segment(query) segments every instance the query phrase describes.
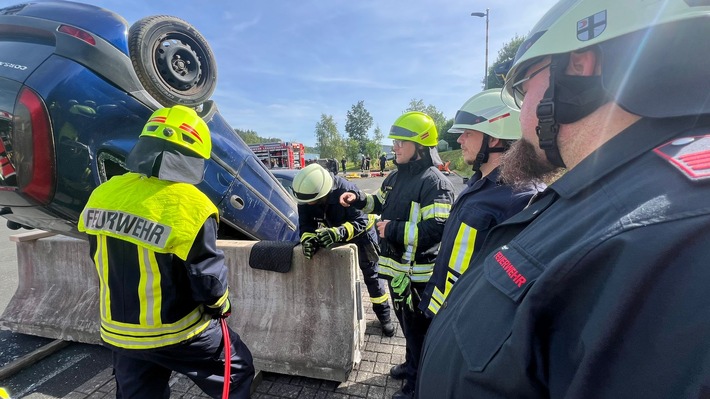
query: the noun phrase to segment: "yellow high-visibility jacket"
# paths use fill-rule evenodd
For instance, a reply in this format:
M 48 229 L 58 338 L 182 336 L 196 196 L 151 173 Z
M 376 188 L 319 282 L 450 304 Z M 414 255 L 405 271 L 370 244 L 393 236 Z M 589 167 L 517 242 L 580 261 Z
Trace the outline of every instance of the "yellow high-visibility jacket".
M 167 346 L 182 342 L 200 333 L 209 325 L 210 317 L 204 314 L 204 306 L 221 306 L 228 298 L 227 272 L 222 252 L 216 248 L 218 209 L 204 194 L 191 184 L 166 181 L 133 173 L 128 173 L 113 178 L 95 189 L 80 217 L 78 229 L 89 234 L 91 255 L 97 269 L 100 285 L 101 338 L 106 344 L 124 349 L 147 349 Z

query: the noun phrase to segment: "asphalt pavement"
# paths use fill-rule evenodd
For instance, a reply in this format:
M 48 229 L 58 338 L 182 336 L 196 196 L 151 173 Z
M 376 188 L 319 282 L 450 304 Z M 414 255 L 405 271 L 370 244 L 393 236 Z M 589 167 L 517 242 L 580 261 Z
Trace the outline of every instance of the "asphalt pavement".
M 88 398 L 115 398 L 115 385 L 112 375 L 110 351 L 99 345 L 70 343 L 53 353 L 21 369 L 15 374 L 3 377 L 5 371 L 12 369 L 12 365 L 54 342 L 50 339 L 14 333 L 0 330 L 0 386 L 8 390 L 13 399 L 22 398 L 42 399 L 57 398 L 83 399 Z M 331 381 L 272 373 L 262 373 L 261 379 L 252 398 L 388 398 L 401 387 L 401 381 L 394 380 L 387 375 L 391 366 L 403 362 L 405 353 L 404 340 L 398 327 L 395 337 L 382 337 L 377 319 L 370 307 L 367 290 L 362 290 L 366 322 L 365 346 L 362 360 L 351 373 L 348 381 L 340 383 Z M 26 232 L 26 230 L 14 231 L 7 229 L 0 218 L 0 295 L 0 314 L 4 311 L 17 286 L 18 277 L 16 245 L 8 239 L 11 235 Z M 175 373 L 171 379 L 171 398 L 208 398 L 186 377 Z M 350 178 L 362 190 L 371 193 L 380 187 L 384 177 Z M 452 173 L 449 177 L 458 193 L 465 187 L 462 178 Z

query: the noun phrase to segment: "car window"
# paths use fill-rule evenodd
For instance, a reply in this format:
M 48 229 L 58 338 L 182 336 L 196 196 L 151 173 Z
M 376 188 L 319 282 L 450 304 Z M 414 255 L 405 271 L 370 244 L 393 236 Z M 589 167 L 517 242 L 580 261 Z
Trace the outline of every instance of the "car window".
M 283 185 L 287 192 L 291 195 L 293 195 L 292 182 L 292 180 L 280 177 L 276 177 L 277 181 Z

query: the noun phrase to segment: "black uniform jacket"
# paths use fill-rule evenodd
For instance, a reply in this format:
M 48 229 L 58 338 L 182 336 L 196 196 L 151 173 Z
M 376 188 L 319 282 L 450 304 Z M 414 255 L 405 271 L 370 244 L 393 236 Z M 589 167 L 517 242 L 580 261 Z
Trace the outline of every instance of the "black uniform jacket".
M 496 168 L 483 178 L 480 171 L 470 178 L 465 189 L 459 194 L 446 222 L 432 276 L 427 284 L 424 297 L 418 308 L 430 317 L 434 316 L 452 286 L 468 268 L 470 262 L 477 253 L 491 228 L 507 219 L 524 208 L 537 190 L 531 186 L 523 190 L 514 190 L 512 186 L 505 184 L 499 180 L 499 168 Z
M 447 301 L 433 321 L 425 343 L 417 389 L 418 398 L 687 398 L 710 397 L 710 179 L 710 122 L 687 120 L 641 120 L 609 141 L 549 187 L 529 207 L 493 229 L 470 270 L 455 285 Z
M 298 204 L 299 222 L 299 231 L 301 235 L 307 232 L 313 233 L 320 227 L 338 227 L 349 221 L 353 227 L 353 237 L 350 241 L 358 246 L 361 252 L 359 254 L 361 260 L 377 261 L 377 235 L 373 224 L 368 228 L 369 216 L 355 207 L 344 207 L 340 205 L 339 199 L 342 194 L 348 191 L 358 191 L 357 185 L 339 176 L 333 176 L 333 186 L 324 203 L 320 203 L 312 205 L 304 204 Z M 366 254 L 366 258 L 361 258 Z
M 438 251 L 444 226 L 454 199 L 453 185 L 436 167 L 432 166 L 430 160 L 421 159 L 397 166 L 397 170 L 392 172 L 385 178 L 379 191 L 373 195 L 367 195 L 361 191 L 356 192 L 358 198 L 353 205 L 370 213 L 380 214 L 382 220 L 389 220 L 385 232 L 385 238 L 380 240 L 381 255 L 380 260 L 380 275 L 385 278 L 391 278 L 398 274 L 390 262 L 402 264 L 424 265 L 425 270 L 418 274 L 416 269 L 413 276 L 415 283 L 419 276 L 425 283 L 430 276 Z M 412 260 L 403 260 L 405 253 L 409 247 L 415 247 Z M 407 245 L 408 236 L 412 230 L 417 232 Z M 368 201 L 372 201 L 372 209 L 369 209 Z M 410 229 L 413 224 L 416 229 Z M 427 217 L 424 213 L 431 215 Z

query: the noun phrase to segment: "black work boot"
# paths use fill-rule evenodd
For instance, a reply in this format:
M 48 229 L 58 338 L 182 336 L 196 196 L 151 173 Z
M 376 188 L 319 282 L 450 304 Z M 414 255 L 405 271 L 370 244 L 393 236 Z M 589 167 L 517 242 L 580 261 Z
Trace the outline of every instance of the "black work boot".
M 393 394 L 392 399 L 412 399 L 414 396 L 414 386 L 409 384 L 410 383 L 405 383 L 403 387 L 399 390 Z
M 395 327 L 391 320 L 389 319 L 384 321 L 380 321 L 382 332 L 386 337 L 392 337 L 395 333 Z
M 403 364 L 396 365 L 391 368 L 389 373 L 392 378 L 397 380 L 401 380 L 405 378 L 406 376 L 406 363 L 401 363 Z

